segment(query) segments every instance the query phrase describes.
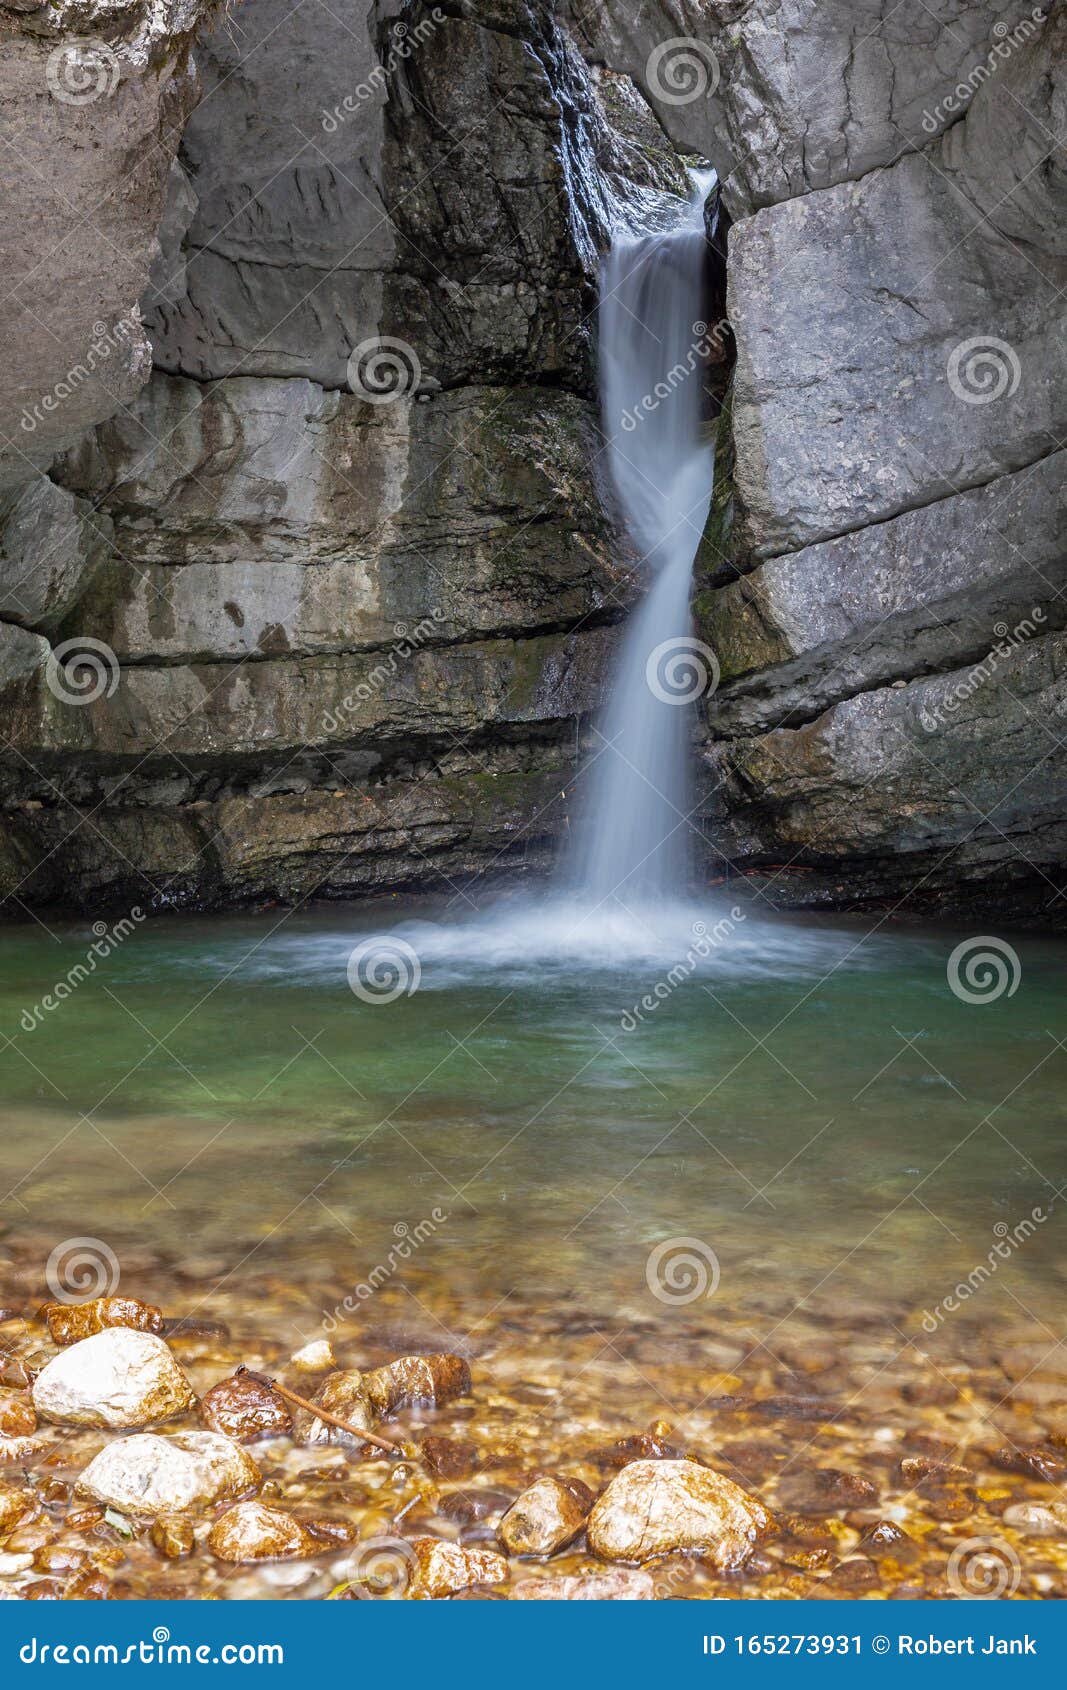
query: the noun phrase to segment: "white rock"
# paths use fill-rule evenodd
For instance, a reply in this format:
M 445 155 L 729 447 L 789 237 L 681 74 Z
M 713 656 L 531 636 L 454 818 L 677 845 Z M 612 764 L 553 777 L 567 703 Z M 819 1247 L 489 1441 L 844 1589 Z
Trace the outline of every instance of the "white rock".
M 325 1338 L 310 1342 L 292 1355 L 290 1359 L 291 1363 L 297 1370 L 305 1372 L 322 1372 L 336 1369 L 337 1365 L 330 1343 Z
M 1025 1502 L 1009 1506 L 1002 1515 L 1003 1523 L 1028 1536 L 1057 1538 L 1062 1539 L 1067 1538 L 1067 1503 L 1056 1502 L 1046 1505 L 1033 1502 Z
M 741 1565 L 757 1541 L 771 1529 L 772 1518 L 757 1500 L 721 1474 L 690 1460 L 642 1460 L 627 1465 L 607 1487 L 588 1516 L 587 1535 L 590 1549 L 602 1559 L 641 1562 L 682 1548 L 705 1551 L 719 1569 Z
M 77 1492 L 124 1511 L 147 1516 L 178 1512 L 240 1494 L 259 1482 L 261 1475 L 254 1461 L 240 1446 L 219 1432 L 192 1431 L 162 1436 L 150 1433 L 135 1434 L 110 1444 L 93 1459 L 78 1480 Z
M 165 1421 L 189 1410 L 196 1400 L 188 1380 L 163 1340 L 149 1333 L 118 1327 L 107 1329 L 69 1347 L 47 1364 L 33 1384 L 33 1401 L 40 1417 L 60 1424 L 115 1428 L 143 1426 Z
M 33 1555 L 29 1553 L 0 1553 L 0 1577 L 9 1577 L 16 1576 L 30 1569 L 33 1562 Z

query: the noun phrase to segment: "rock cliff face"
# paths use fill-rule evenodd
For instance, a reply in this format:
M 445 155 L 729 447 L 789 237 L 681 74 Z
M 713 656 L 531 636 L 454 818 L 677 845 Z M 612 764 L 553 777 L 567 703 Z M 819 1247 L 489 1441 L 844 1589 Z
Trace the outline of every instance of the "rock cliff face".
M 632 590 L 609 518 L 593 392 L 594 268 L 616 218 L 647 219 L 659 193 L 681 191 L 680 151 L 710 157 L 725 182 L 736 372 L 719 428 L 719 489 L 700 563 L 697 617 L 723 675 L 700 741 L 710 862 L 761 875 L 775 901 L 1054 904 L 1063 849 L 1065 335 L 1064 10 L 973 0 L 364 0 L 337 13 L 270 0 L 36 5 L 0 2 L 3 95 L 25 199 L 1 234 L 16 315 L 0 425 L 1 889 L 9 912 L 34 903 L 215 905 L 446 884 L 548 864 L 569 811 L 568 788 Z
M 1061 3 L 1035 8 L 989 1 L 728 0 L 707 7 L 665 0 L 624 7 L 574 5 L 586 49 L 637 75 L 674 137 L 707 150 L 725 178 L 730 211 L 729 314 L 738 347 L 729 425 L 720 430 L 719 485 L 697 606 L 702 633 L 721 661 L 721 683 L 708 708 L 706 831 L 731 870 L 765 871 L 764 891 L 777 902 L 968 904 L 1062 912 L 1059 869 L 1067 842 L 1064 718 L 1067 384 L 1064 116 L 1067 105 L 1067 12 Z M 696 38 L 674 48 L 674 80 L 654 52 L 668 36 Z M 712 98 L 681 98 L 702 81 Z

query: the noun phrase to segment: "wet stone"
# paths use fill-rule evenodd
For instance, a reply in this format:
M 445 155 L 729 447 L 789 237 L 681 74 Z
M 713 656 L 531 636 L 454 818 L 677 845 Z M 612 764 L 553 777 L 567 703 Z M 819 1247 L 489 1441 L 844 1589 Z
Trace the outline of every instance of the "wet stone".
M 110 1507 L 147 1517 L 181 1512 L 240 1494 L 259 1483 L 260 1471 L 247 1452 L 227 1437 L 206 1430 L 163 1435 L 135 1434 L 107 1445 L 86 1468 L 78 1483 L 79 1494 L 88 1495 Z
M 927 1456 L 903 1457 L 900 1462 L 900 1470 L 903 1477 L 909 1484 L 916 1484 L 931 1479 L 942 1481 L 949 1479 L 971 1479 L 974 1475 L 966 1467 L 955 1465 Z
M 190 1384 L 165 1343 L 156 1335 L 115 1326 L 71 1345 L 50 1361 L 33 1382 L 33 1398 L 36 1411 L 44 1419 L 63 1425 L 124 1428 L 156 1424 L 188 1411 L 196 1403 Z
M 879 1586 L 880 1580 L 877 1568 L 868 1558 L 861 1556 L 854 1556 L 841 1561 L 834 1569 L 827 1583 L 839 1589 L 850 1592 Z
M 192 1553 L 195 1545 L 195 1535 L 192 1521 L 182 1515 L 166 1514 L 154 1521 L 150 1530 L 150 1540 L 161 1556 L 166 1560 L 182 1559 Z
M 1002 1516 L 1004 1523 L 1027 1536 L 1051 1538 L 1061 1540 L 1067 1539 L 1067 1503 L 1054 1502 L 1047 1505 L 1028 1502 L 1015 1504 L 1006 1508 Z
M 1039 1448 L 1018 1449 L 1009 1445 L 994 1452 L 991 1459 L 993 1465 L 1002 1470 L 1021 1474 L 1048 1483 L 1058 1483 L 1064 1474 L 1065 1464 L 1063 1457 L 1056 1452 Z
M 518 1556 L 548 1556 L 572 1541 L 585 1523 L 586 1511 L 569 1488 L 554 1477 L 542 1477 L 522 1493 L 500 1522 L 499 1533 L 501 1541 L 509 1553 Z
M 843 1469 L 827 1468 L 803 1470 L 783 1475 L 781 1486 L 782 1497 L 790 1506 L 826 1512 L 865 1506 L 877 1502 L 879 1493 L 876 1486 L 863 1476 Z
M 29 1437 L 37 1430 L 37 1416 L 31 1400 L 25 1393 L 6 1388 L 0 1390 L 0 1435 L 12 1437 Z
M 209 1548 L 216 1558 L 229 1563 L 237 1563 L 305 1558 L 319 1552 L 322 1546 L 299 1521 L 286 1512 L 257 1501 L 245 1501 L 227 1510 L 217 1521 L 208 1538 Z
M 121 1327 L 160 1335 L 164 1328 L 164 1317 L 161 1309 L 134 1298 L 103 1297 L 83 1304 L 48 1303 L 40 1310 L 40 1318 L 46 1322 L 52 1341 L 62 1346 L 67 1346 L 110 1328 Z
M 645 1433 L 622 1438 L 610 1445 L 597 1447 L 588 1452 L 587 1459 L 600 1468 L 621 1470 L 632 1462 L 655 1460 L 676 1461 L 689 1459 L 685 1451 L 650 1433 Z
M 293 1424 L 291 1415 L 283 1399 L 267 1385 L 246 1374 L 236 1374 L 210 1387 L 199 1403 L 199 1416 L 204 1426 L 238 1441 L 245 1442 L 262 1436 L 290 1432 Z
M 437 1514 L 458 1524 L 468 1524 L 506 1513 L 514 1501 L 513 1495 L 501 1490 L 472 1487 L 442 1495 L 437 1504 Z
M 84 1566 L 73 1574 L 64 1586 L 63 1595 L 65 1600 L 104 1600 L 112 1598 L 116 1593 L 113 1583 L 101 1569 L 90 1566 Z
M 360 1429 L 373 1430 L 376 1416 L 367 1390 L 367 1377 L 357 1370 L 339 1370 L 327 1376 L 309 1401 Z M 302 1409 L 297 1409 L 293 1418 L 294 1437 L 303 1444 L 335 1444 L 363 1451 L 369 1448 L 363 1441 Z
M 424 1356 L 406 1356 L 364 1375 L 367 1393 L 377 1413 L 384 1417 L 410 1407 L 434 1407 L 471 1393 L 470 1366 L 461 1357 L 447 1353 L 435 1353 Z
M 679 1549 L 701 1549 L 718 1569 L 741 1565 L 755 1544 L 772 1529 L 772 1517 L 756 1499 L 719 1473 L 690 1461 L 637 1461 L 613 1479 L 595 1505 L 586 1526 L 590 1549 L 603 1559 L 639 1562 Z
M 478 1464 L 478 1452 L 476 1446 L 471 1443 L 442 1436 L 430 1435 L 423 1439 L 421 1447 L 422 1458 L 430 1472 L 441 1478 L 459 1477 L 474 1471 Z
M 868 1528 L 863 1534 L 861 1541 L 861 1547 L 870 1553 L 891 1548 L 912 1542 L 909 1535 L 904 1529 L 892 1521 L 882 1520 Z
M 297 1372 L 310 1373 L 326 1372 L 337 1370 L 337 1363 L 330 1344 L 325 1338 L 308 1343 L 290 1357 L 290 1364 Z
M 975 1511 L 977 1500 L 973 1490 L 957 1486 L 945 1486 L 935 1487 L 931 1485 L 923 1488 L 922 1496 L 924 1511 L 934 1519 L 946 1522 L 962 1521 L 969 1518 Z
M 413 1598 L 440 1598 L 478 1584 L 496 1585 L 506 1582 L 509 1576 L 506 1558 L 493 1550 L 462 1547 L 429 1537 L 414 1539 L 411 1546 L 415 1559 L 414 1575 L 407 1594 Z

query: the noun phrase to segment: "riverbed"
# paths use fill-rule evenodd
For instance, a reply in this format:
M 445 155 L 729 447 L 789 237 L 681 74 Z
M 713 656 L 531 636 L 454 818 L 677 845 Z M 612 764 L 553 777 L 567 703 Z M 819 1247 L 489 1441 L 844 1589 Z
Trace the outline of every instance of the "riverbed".
M 431 1486 L 420 1468 L 313 1453 L 276 1438 L 254 1449 L 292 1506 L 334 1509 L 358 1537 L 421 1532 L 490 1543 L 500 1513 L 533 1471 L 565 1472 L 597 1489 L 614 1470 L 616 1440 L 647 1437 L 726 1471 L 794 1525 L 739 1572 L 718 1575 L 697 1555 L 658 1566 L 659 1595 L 952 1594 L 960 1544 L 995 1538 L 1011 1595 L 1064 1595 L 1064 1543 L 1003 1524 L 1006 1510 L 1060 1500 L 1054 1454 L 1067 1431 L 1060 1212 L 1064 1101 L 1062 942 L 1001 935 L 992 974 L 967 969 L 983 936 L 841 920 L 774 919 L 728 897 L 687 911 L 647 945 L 596 930 L 563 947 L 547 912 L 519 902 L 489 914 L 434 903 L 127 922 L 26 924 L 1 936 L 4 1192 L 0 1303 L 23 1315 L 52 1293 L 69 1241 L 90 1240 L 108 1285 L 204 1328 L 176 1341 L 199 1391 L 243 1361 L 282 1370 L 291 1351 L 326 1335 L 343 1366 L 367 1367 L 416 1350 L 455 1350 L 472 1364 L 471 1398 L 400 1419 L 403 1437 L 446 1436 L 474 1449 L 461 1473 Z M 293 1569 L 220 1569 L 203 1553 L 170 1566 L 139 1536 L 114 1563 L 132 1593 L 326 1596 L 339 1582 L 337 1551 Z M 69 1483 L 102 1436 L 78 1432 L 50 1459 L 49 1476 Z M 552 1561 L 515 1570 L 545 1578 L 591 1565 L 580 1544 Z M 382 932 L 393 939 L 392 969 L 371 980 L 353 952 L 376 954 Z M 863 1537 L 883 1520 L 908 1536 L 876 1553 Z M 1032 1447 L 1047 1452 L 1051 1481 L 1025 1460 Z

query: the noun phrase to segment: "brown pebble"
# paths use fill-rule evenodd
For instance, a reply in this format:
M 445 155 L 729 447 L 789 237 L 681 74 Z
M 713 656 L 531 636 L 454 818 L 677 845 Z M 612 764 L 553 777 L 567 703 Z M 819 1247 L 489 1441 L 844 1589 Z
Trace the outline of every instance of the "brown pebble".
M 1064 1461 L 1056 1452 L 1036 1447 L 1018 1449 L 1013 1446 L 1005 1446 L 994 1453 L 991 1458 L 993 1465 L 1002 1470 L 1014 1472 L 1049 1483 L 1058 1483 L 1064 1472 Z
M 478 1464 L 478 1451 L 472 1443 L 442 1436 L 432 1435 L 424 1438 L 421 1447 L 422 1457 L 428 1469 L 437 1476 L 447 1478 L 459 1477 L 472 1472 Z
M 906 1457 L 901 1458 L 900 1469 L 903 1477 L 911 1484 L 916 1484 L 930 1478 L 941 1480 L 948 1478 L 957 1479 L 969 1479 L 974 1476 L 969 1469 L 942 1461 L 929 1456 Z
M 853 1556 L 839 1562 L 831 1574 L 827 1583 L 838 1588 L 852 1590 L 877 1586 L 880 1582 L 878 1571 L 874 1564 L 864 1556 Z
M 16 1437 L 30 1436 L 37 1430 L 37 1417 L 31 1401 L 28 1397 L 13 1389 L 1 1389 L 0 1394 L 0 1435 Z
M 892 1547 L 910 1541 L 909 1534 L 901 1527 L 895 1523 L 887 1520 L 881 1520 L 865 1531 L 861 1540 L 861 1546 L 870 1551 Z
M 74 1572 L 85 1566 L 89 1559 L 88 1552 L 83 1548 L 62 1544 L 42 1545 L 35 1551 L 33 1561 L 33 1570 L 47 1574 L 64 1574 Z
M 74 1573 L 65 1586 L 64 1595 L 65 1600 L 107 1600 L 113 1595 L 111 1582 L 99 1568 L 87 1566 Z
M 192 1553 L 195 1543 L 195 1536 L 192 1523 L 187 1517 L 178 1515 L 164 1515 L 154 1521 L 149 1534 L 152 1543 L 165 1560 L 180 1560 Z
M 65 1524 L 68 1529 L 81 1532 L 86 1532 L 95 1528 L 104 1519 L 104 1511 L 101 1507 L 90 1504 L 73 1507 L 65 1516 Z
M 587 1459 L 602 1469 L 621 1469 L 634 1461 L 651 1460 L 672 1460 L 693 1459 L 683 1450 L 649 1433 L 644 1433 L 621 1438 L 611 1445 L 597 1447 L 588 1452 Z
M 63 1596 L 63 1588 L 58 1582 L 52 1579 L 42 1579 L 25 1587 L 21 1593 L 22 1599 L 33 1600 L 60 1600 Z
M 112 1327 L 124 1327 L 160 1335 L 164 1326 L 164 1317 L 160 1309 L 134 1298 L 116 1297 L 103 1297 L 82 1304 L 48 1303 L 40 1310 L 40 1318 L 46 1322 L 52 1341 L 63 1346 L 70 1345 Z
M 516 1498 L 508 1493 L 497 1489 L 471 1487 L 471 1488 L 442 1495 L 437 1504 L 437 1513 L 442 1517 L 460 1524 L 467 1524 L 485 1519 L 495 1514 L 504 1514 Z
M 923 1508 L 934 1519 L 946 1522 L 960 1521 L 969 1517 L 975 1512 L 976 1496 L 972 1489 L 949 1485 L 937 1487 L 931 1486 L 922 1488 Z
M 360 1535 L 359 1528 L 355 1523 L 339 1518 L 324 1516 L 306 1517 L 303 1523 L 312 1536 L 325 1542 L 337 1544 L 346 1544 L 356 1541 Z

